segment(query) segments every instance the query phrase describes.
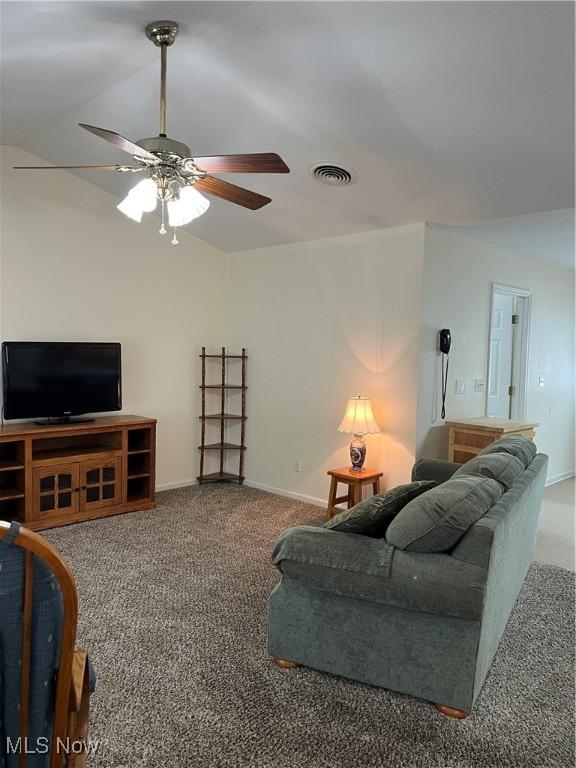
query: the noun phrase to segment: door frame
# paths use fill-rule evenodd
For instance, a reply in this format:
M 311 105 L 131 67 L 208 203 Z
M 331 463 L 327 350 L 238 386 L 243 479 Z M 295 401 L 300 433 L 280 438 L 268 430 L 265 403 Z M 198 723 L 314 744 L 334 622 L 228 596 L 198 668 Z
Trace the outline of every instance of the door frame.
M 495 294 L 509 295 L 523 299 L 523 320 L 520 339 L 520 350 L 517 377 L 518 384 L 517 401 L 515 420 L 522 420 L 526 419 L 526 414 L 528 395 L 528 376 L 530 353 L 531 325 L 532 311 L 532 294 L 530 290 L 499 283 L 491 282 L 491 294 L 487 346 L 487 363 L 485 409 L 485 414 L 488 415 L 488 383 L 490 379 L 492 325 Z

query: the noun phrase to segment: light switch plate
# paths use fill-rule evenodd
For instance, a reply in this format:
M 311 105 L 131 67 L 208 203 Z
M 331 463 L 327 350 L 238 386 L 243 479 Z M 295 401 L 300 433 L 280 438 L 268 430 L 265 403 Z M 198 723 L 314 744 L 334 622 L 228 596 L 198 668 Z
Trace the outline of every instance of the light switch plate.
M 458 395 L 464 395 L 466 392 L 466 387 L 465 380 L 461 379 L 456 379 L 455 384 L 455 394 Z
M 481 393 L 485 391 L 485 383 L 484 379 L 480 378 L 478 379 L 474 379 L 474 391 L 477 393 Z

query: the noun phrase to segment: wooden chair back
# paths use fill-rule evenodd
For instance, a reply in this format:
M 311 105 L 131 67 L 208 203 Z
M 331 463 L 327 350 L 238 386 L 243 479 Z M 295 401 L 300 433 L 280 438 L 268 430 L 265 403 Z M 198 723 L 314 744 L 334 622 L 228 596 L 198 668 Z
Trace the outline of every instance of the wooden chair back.
M 20 547 L 25 552 L 24 589 L 24 598 L 22 622 L 22 656 L 19 731 L 22 746 L 28 733 L 30 694 L 30 677 L 32 646 L 32 623 L 34 599 L 34 557 L 39 558 L 53 574 L 59 586 L 62 598 L 63 614 L 58 670 L 55 683 L 54 714 L 52 724 L 50 759 L 50 768 L 61 768 L 64 756 L 58 753 L 56 746 L 60 738 L 63 742 L 67 735 L 69 703 L 78 614 L 78 601 L 75 581 L 69 568 L 58 552 L 49 542 L 30 530 L 21 527 L 11 545 Z M 0 521 L 0 542 L 12 535 L 10 523 Z M 22 747 L 19 756 L 19 768 L 26 768 L 26 750 Z

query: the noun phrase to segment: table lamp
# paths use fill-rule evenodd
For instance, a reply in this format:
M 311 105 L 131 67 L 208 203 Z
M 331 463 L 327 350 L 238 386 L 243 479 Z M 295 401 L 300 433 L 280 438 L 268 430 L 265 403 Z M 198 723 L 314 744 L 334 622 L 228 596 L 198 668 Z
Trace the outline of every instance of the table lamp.
M 350 456 L 353 471 L 362 472 L 366 454 L 366 444 L 362 435 L 379 433 L 381 431 L 374 418 L 370 399 L 362 396 L 356 396 L 348 400 L 345 414 L 338 428 L 338 432 L 351 433 L 355 436 L 350 444 Z

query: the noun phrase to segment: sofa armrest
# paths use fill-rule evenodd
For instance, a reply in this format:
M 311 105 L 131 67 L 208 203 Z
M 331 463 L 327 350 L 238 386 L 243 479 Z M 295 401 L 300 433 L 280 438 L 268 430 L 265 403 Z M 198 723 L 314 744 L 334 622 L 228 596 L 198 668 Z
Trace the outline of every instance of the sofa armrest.
M 434 481 L 438 484 L 441 484 L 448 480 L 463 465 L 443 460 L 431 459 L 419 459 L 419 460 L 413 465 L 411 481 Z
M 417 553 L 398 550 L 386 544 L 384 540 L 326 529 L 302 526 L 287 530 L 281 536 L 274 551 L 273 562 L 282 574 L 285 588 L 301 585 L 305 588 L 388 606 L 444 616 L 451 616 L 478 621 L 481 617 L 487 575 L 485 569 L 456 559 L 445 553 Z
M 282 572 L 282 562 L 286 560 L 340 570 L 363 573 L 373 576 L 387 577 L 389 575 L 394 548 L 383 539 L 311 526 L 297 526 L 286 530 L 280 536 L 273 551 L 272 562 Z

